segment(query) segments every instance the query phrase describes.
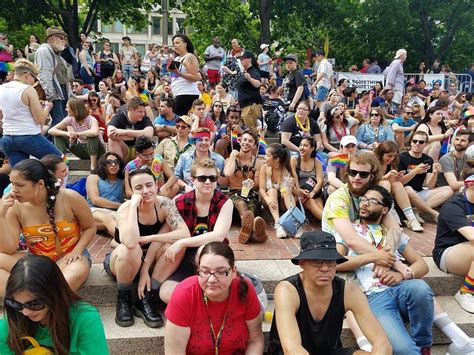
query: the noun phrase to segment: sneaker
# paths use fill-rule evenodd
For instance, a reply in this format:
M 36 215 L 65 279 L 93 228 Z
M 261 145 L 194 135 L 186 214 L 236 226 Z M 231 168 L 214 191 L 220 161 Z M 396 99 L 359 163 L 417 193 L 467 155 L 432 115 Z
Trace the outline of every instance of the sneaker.
M 302 235 L 305 231 L 304 226 L 303 226 L 299 228 L 294 237 L 297 239 L 300 239 Z
M 465 344 L 461 346 L 456 344 L 457 343 L 451 343 L 448 349 L 447 355 L 474 355 L 474 339 L 471 338 L 471 340 Z
M 254 222 L 254 215 L 252 211 L 245 211 L 241 218 L 241 227 L 240 232 L 238 238 L 239 242 L 243 244 L 247 243 L 250 238 L 252 234 Z
M 407 227 L 413 231 L 416 232 L 423 232 L 424 230 L 424 229 L 421 225 L 419 221 L 415 218 L 412 219 L 406 222 Z
M 275 228 L 276 234 L 278 238 L 287 238 L 287 235 L 284 229 L 279 223 L 275 223 Z
M 420 224 L 424 224 L 425 222 L 420 216 L 417 210 L 413 210 L 415 217 L 418 221 Z
M 462 308 L 466 311 L 470 313 L 474 313 L 474 297 L 472 294 L 466 293 L 462 293 L 458 291 L 455 296 L 456 301 L 458 302 L 461 307 Z
M 254 240 L 259 243 L 264 243 L 268 238 L 268 236 L 266 232 L 266 228 L 267 224 L 263 218 L 258 216 L 254 220 L 254 227 L 253 225 L 254 235 L 253 240 Z

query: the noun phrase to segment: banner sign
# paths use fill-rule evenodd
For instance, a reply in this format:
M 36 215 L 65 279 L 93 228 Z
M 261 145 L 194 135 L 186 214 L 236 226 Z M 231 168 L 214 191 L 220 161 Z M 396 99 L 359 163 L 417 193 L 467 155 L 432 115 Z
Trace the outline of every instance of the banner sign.
M 435 82 L 438 81 L 439 81 L 441 85 L 442 86 L 439 87 L 444 88 L 444 84 L 445 76 L 444 74 L 423 74 L 422 77 L 426 82 L 426 89 L 431 90 L 433 87 Z
M 358 93 L 360 92 L 372 89 L 376 83 L 380 81 L 385 85 L 385 78 L 384 74 L 369 74 L 359 73 L 343 72 L 339 72 L 338 75 L 338 80 L 343 79 L 348 79 L 348 87 L 356 87 Z

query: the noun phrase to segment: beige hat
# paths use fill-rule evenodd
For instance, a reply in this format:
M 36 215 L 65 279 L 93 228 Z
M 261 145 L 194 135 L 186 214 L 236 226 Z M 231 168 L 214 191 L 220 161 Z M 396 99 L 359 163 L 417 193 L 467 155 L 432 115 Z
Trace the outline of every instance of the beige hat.
M 47 28 L 46 33 L 46 39 L 50 37 L 50 36 L 57 35 L 61 35 L 67 37 L 68 37 L 67 33 L 61 28 L 56 26 L 52 26 L 52 27 Z
M 405 54 L 406 56 L 407 52 L 405 49 L 400 49 L 398 50 L 397 50 L 396 54 L 394 58 L 394 59 L 398 59 L 401 56 Z
M 182 121 L 186 124 L 191 127 L 193 122 L 192 118 L 191 117 L 186 115 L 183 115 L 176 118 L 176 122 L 181 121 Z

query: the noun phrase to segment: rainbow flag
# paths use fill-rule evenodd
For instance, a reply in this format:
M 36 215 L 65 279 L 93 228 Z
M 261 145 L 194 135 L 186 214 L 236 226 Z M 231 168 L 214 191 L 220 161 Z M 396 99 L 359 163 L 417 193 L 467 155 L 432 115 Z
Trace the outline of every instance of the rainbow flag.
M 347 166 L 349 159 L 349 155 L 347 154 L 339 154 L 329 158 L 329 162 L 334 166 L 337 167 L 344 168 Z
M 237 143 L 238 143 L 238 132 L 233 130 L 231 132 L 231 139 L 234 144 Z
M 259 144 L 258 155 L 262 155 L 266 154 L 266 149 L 268 144 L 267 143 L 264 138 L 265 137 L 260 136 L 259 139 Z
M 14 71 L 14 63 L 12 62 L 1 62 L 0 60 L 0 71 L 3 72 L 7 72 Z

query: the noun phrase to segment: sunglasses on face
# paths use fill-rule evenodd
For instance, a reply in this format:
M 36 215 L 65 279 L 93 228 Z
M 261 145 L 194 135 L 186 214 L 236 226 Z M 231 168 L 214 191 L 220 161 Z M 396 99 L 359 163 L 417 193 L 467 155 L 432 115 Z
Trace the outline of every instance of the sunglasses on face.
M 370 116 L 373 117 L 377 117 L 381 115 L 377 113 L 376 113 L 371 113 Z
M 411 112 L 405 112 L 406 115 L 411 115 L 414 113 L 410 111 Z
M 40 303 L 36 300 L 33 300 L 25 303 L 21 303 L 16 301 L 11 298 L 6 298 L 5 301 L 6 306 L 10 307 L 11 308 L 16 311 L 20 312 L 25 308 L 32 311 L 39 311 L 43 310 L 46 306 L 45 305 Z
M 425 144 L 425 141 L 424 140 L 420 140 L 414 139 L 413 138 L 412 143 L 416 144 L 420 144 L 421 145 Z
M 108 159 L 110 160 L 106 160 L 106 164 L 110 166 L 117 165 L 119 165 L 119 160 L 112 160 Z
M 360 171 L 353 169 L 349 169 L 348 171 L 348 175 L 351 177 L 355 177 L 358 175 L 361 177 L 359 178 L 365 179 L 369 177 L 372 173 L 373 172 L 364 171 Z
M 186 129 L 190 127 L 186 125 L 176 125 L 176 127 L 175 125 L 176 129 Z
M 199 175 L 201 176 L 196 176 L 196 178 L 199 182 L 204 183 L 209 179 L 210 182 L 213 183 L 217 182 L 217 178 L 218 179 L 216 175 L 208 175 L 210 176 L 204 175 Z
M 224 106 L 220 105 L 214 105 L 215 108 L 221 108 Z

